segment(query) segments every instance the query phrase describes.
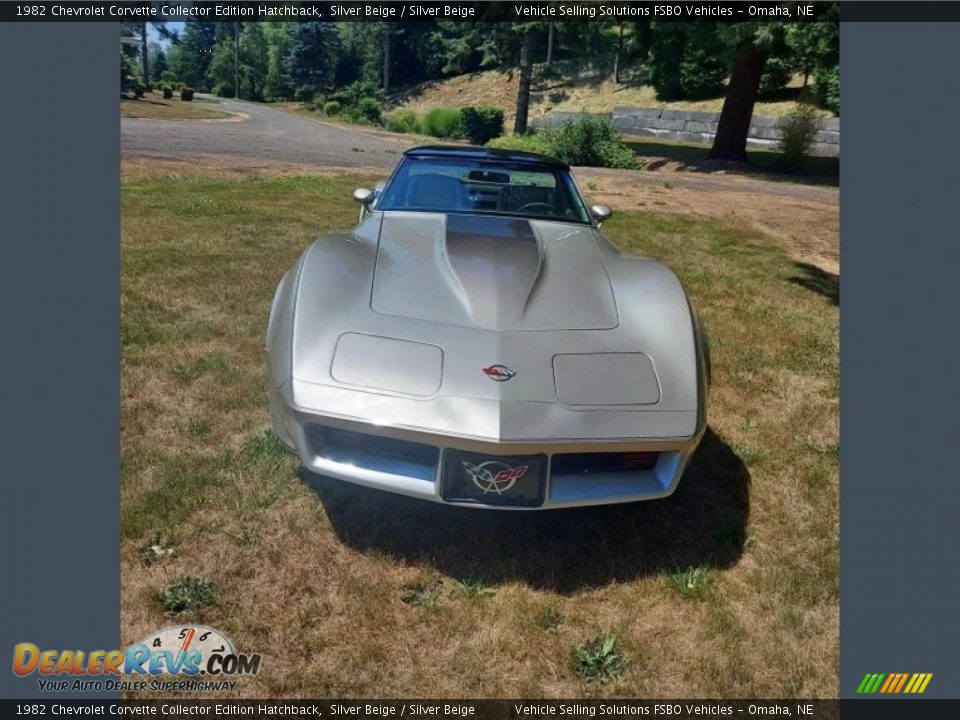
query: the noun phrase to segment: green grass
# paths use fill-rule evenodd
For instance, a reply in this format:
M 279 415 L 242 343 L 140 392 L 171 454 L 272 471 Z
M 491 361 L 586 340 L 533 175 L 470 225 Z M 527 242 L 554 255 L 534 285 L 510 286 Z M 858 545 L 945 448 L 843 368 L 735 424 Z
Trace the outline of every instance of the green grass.
M 166 608 L 193 607 L 204 592 L 180 588 L 163 605 L 155 589 L 188 575 L 216 588 L 216 603 L 200 609 L 204 622 L 225 629 L 238 644 L 274 658 L 248 689 L 271 696 L 403 696 L 415 682 L 425 695 L 510 697 L 581 694 L 583 677 L 621 677 L 621 682 L 591 682 L 596 696 L 833 696 L 837 677 L 837 490 L 838 314 L 835 278 L 797 263 L 751 223 L 681 212 L 617 212 L 603 230 L 623 252 L 660 258 L 677 272 L 710 331 L 714 370 L 706 437 L 673 498 L 630 506 L 527 514 L 456 511 L 305 475 L 271 430 L 263 388 L 265 324 L 276 283 L 315 236 L 353 226 L 357 212 L 349 193 L 372 182 L 370 176 L 242 176 L 201 169 L 196 176 L 166 175 L 160 165 L 154 174 L 125 178 L 122 188 L 122 550 L 125 635 L 139 636 L 143 625 L 163 626 Z M 679 568 L 699 568 L 712 579 L 699 601 L 685 603 L 666 577 Z M 570 662 L 571 643 L 605 630 L 601 643 L 584 642 L 581 662 Z M 176 552 L 146 562 L 158 537 Z M 603 639 L 613 631 L 618 641 L 606 654 Z M 288 642 L 294 636 L 298 647 L 295 670 Z

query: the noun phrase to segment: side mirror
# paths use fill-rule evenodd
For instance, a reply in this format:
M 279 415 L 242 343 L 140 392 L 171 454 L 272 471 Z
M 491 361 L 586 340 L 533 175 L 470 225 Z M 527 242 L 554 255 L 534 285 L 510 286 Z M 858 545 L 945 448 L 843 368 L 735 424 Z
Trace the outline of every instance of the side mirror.
M 609 206 L 600 204 L 591 206 L 590 211 L 593 218 L 599 223 L 601 223 L 611 217 L 614 211 Z
M 361 205 L 358 222 L 362 222 L 370 211 L 370 204 L 374 201 L 376 196 L 374 191 L 364 188 L 357 188 L 353 193 L 353 199 Z
M 361 205 L 368 205 L 375 199 L 375 195 L 373 191 L 365 188 L 357 188 L 353 193 L 353 199 Z

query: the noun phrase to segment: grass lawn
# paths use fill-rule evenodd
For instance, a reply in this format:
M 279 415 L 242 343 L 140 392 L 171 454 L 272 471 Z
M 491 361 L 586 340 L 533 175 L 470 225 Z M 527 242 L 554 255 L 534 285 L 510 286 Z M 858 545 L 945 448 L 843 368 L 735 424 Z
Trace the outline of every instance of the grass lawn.
M 604 230 L 624 251 L 662 257 L 683 279 L 710 331 L 714 368 L 708 436 L 673 498 L 618 507 L 536 513 L 495 513 L 440 507 L 308 476 L 267 430 L 263 349 L 267 315 L 275 285 L 314 235 L 353 225 L 357 211 L 349 193 L 372 182 L 365 176 L 242 175 L 198 169 L 196 175 L 139 172 L 122 183 L 122 639 L 126 644 L 170 623 L 192 621 L 216 627 L 230 635 L 240 651 L 263 653 L 261 674 L 238 682 L 240 696 L 496 697 L 836 697 L 838 668 L 838 317 L 836 277 L 794 261 L 751 224 L 680 213 L 622 212 Z
M 164 99 L 161 93 L 150 92 L 144 94 L 143 98 L 137 99 L 121 98 L 120 106 L 121 110 L 121 117 L 172 120 L 224 119 L 232 117 L 232 114 L 215 108 L 215 101 L 209 99 L 196 97 L 190 102 L 181 101 L 179 95 L 175 93 L 172 99 Z

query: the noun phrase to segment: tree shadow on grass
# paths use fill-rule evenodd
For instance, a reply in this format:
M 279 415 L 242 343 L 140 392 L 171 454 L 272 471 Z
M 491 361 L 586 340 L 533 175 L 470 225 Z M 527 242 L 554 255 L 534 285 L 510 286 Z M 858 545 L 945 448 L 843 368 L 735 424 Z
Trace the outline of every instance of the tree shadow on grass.
M 788 278 L 790 282 L 805 288 L 823 296 L 832 302 L 834 306 L 839 306 L 839 275 L 825 271 L 818 267 L 809 263 L 795 262 L 794 266 L 804 274 Z
M 301 469 L 301 478 L 318 494 L 339 540 L 362 553 L 374 550 L 409 563 L 425 564 L 454 579 L 481 579 L 489 585 L 520 580 L 532 587 L 566 594 L 687 567 L 726 568 L 736 563 L 742 554 L 749 514 L 749 474 L 747 468 L 722 439 L 709 429 L 673 496 L 662 500 L 622 505 L 536 512 L 503 512 L 444 506 L 371 490 L 315 475 Z

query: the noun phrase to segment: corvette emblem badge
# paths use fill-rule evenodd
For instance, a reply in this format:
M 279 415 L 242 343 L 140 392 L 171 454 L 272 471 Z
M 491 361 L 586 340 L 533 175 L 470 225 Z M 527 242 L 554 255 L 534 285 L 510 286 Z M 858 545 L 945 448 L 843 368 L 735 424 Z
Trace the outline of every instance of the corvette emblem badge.
M 506 382 L 513 378 L 517 373 L 504 365 L 498 364 L 483 368 L 483 372 L 492 380 L 499 382 Z
M 520 478 L 524 476 L 530 467 L 526 465 L 514 466 L 498 461 L 489 461 L 476 465 L 465 461 L 461 461 L 464 468 L 474 484 L 485 494 L 494 493 L 500 495 L 512 488 Z

